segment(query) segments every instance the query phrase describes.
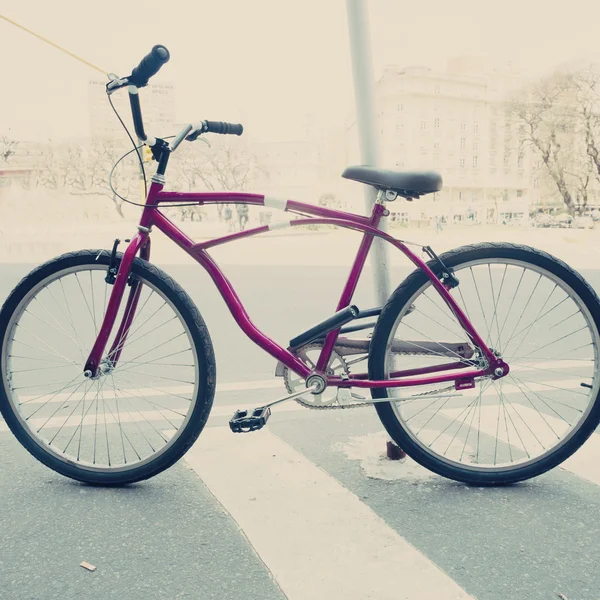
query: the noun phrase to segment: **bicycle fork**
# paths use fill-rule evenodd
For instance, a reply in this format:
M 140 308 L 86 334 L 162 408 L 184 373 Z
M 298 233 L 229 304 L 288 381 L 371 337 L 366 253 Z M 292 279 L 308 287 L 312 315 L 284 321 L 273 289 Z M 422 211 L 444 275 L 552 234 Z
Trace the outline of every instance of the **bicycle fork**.
M 105 358 L 102 359 L 107 344 L 114 327 L 129 277 L 133 261 L 139 251 L 142 259 L 148 260 L 150 255 L 150 239 L 148 231 L 141 230 L 130 242 L 121 259 L 101 327 L 93 347 L 84 366 L 84 377 L 95 379 L 99 376 L 99 371 L 108 372 L 114 369 L 120 357 L 133 321 L 141 292 L 141 284 L 137 281 L 130 282 L 130 290 L 121 322 L 110 349 Z M 118 239 L 113 249 L 113 260 L 115 260 L 116 248 L 118 244 Z

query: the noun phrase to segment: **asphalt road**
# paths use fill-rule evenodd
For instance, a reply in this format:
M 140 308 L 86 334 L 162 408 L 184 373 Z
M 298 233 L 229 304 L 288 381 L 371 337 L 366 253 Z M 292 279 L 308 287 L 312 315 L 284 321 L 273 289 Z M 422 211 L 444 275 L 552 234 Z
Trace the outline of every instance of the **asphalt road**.
M 267 432 L 245 437 L 224 436 L 229 411 L 259 404 L 280 394 L 279 388 L 260 386 L 273 375 L 275 363 L 241 334 L 205 273 L 181 264 L 164 268 L 186 288 L 202 312 L 214 342 L 220 390 L 206 432 L 188 458 L 154 479 L 122 489 L 94 488 L 72 482 L 41 466 L 20 447 L 9 432 L 0 432 L 0 532 L 0 596 L 2 600 L 217 598 L 221 599 L 406 598 L 552 599 L 593 600 L 600 598 L 600 525 L 597 518 L 600 496 L 595 440 L 587 464 L 556 470 L 523 484 L 495 489 L 467 487 L 430 474 L 416 465 L 393 465 L 396 471 L 379 476 L 369 469 L 369 460 L 382 451 L 386 437 L 372 408 L 339 413 L 287 410 L 275 411 Z M 226 270 L 256 325 L 282 343 L 332 313 L 348 270 L 338 267 L 227 266 Z M 1 265 L 0 296 L 4 297 L 31 265 Z M 373 305 L 367 272 L 355 298 L 361 309 Z M 345 537 L 354 531 L 360 533 L 360 523 L 371 523 L 370 533 L 357 540 Z M 600 269 L 581 272 L 600 291 Z M 79 567 L 81 560 L 98 566 L 94 573 Z M 391 279 L 399 282 L 408 270 L 397 268 Z M 381 588 L 368 579 L 377 577 Z

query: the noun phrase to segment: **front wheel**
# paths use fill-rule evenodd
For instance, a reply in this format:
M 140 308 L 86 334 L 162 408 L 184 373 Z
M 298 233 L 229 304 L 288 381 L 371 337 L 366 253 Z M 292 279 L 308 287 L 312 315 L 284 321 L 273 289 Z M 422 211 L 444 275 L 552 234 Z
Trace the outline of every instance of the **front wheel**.
M 190 298 L 167 274 L 145 261 L 136 258 L 132 264 L 130 284 L 139 284 L 140 293 L 136 311 L 116 367 L 105 355 L 97 379 L 85 379 L 82 369 L 98 333 L 112 288 L 105 280 L 111 256 L 105 251 L 90 250 L 66 254 L 43 264 L 25 277 L 11 293 L 0 312 L 0 327 L 2 384 L 0 388 L 0 411 L 15 436 L 32 455 L 58 473 L 84 482 L 108 485 L 126 484 L 152 477 L 172 465 L 185 453 L 197 438 L 207 421 L 214 397 L 216 376 L 212 344 L 204 322 Z M 128 293 L 132 288 L 128 285 L 107 346 L 109 350 L 123 317 Z
M 450 292 L 488 346 L 510 366 L 509 375 L 493 381 L 489 376 L 475 381 L 475 389 L 457 391 L 452 384 L 372 390 L 373 398 L 390 398 L 390 402 L 376 403 L 377 412 L 388 433 L 415 461 L 444 477 L 476 485 L 507 484 L 542 474 L 571 456 L 591 435 L 600 421 L 599 387 L 600 304 L 596 294 L 581 276 L 561 261 L 533 248 L 508 244 L 481 244 L 459 248 L 440 256 L 444 263 L 453 269 L 460 284 Z M 425 274 L 417 269 L 396 289 L 383 309 L 374 331 L 368 369 L 371 379 L 388 379 L 390 373 L 462 362 L 467 368 L 483 359 Z M 437 275 L 441 275 L 439 266 L 432 262 L 428 264 Z

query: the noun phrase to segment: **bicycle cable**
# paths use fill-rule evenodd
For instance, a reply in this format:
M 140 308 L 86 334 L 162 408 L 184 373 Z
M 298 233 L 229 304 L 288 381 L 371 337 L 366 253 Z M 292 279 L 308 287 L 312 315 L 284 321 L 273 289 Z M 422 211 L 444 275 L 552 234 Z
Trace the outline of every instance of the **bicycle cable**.
M 144 208 L 160 208 L 159 204 L 150 205 L 132 201 L 120 195 L 113 186 L 112 179 L 115 170 L 118 166 L 126 157 L 135 152 L 139 162 L 144 184 L 144 195 L 147 199 L 148 193 L 146 175 L 146 171 L 139 150 L 144 147 L 144 144 L 137 146 L 129 130 L 119 114 L 113 103 L 111 96 L 107 96 L 112 109 L 127 135 L 132 144 L 133 149 L 127 152 L 116 161 L 111 170 L 108 178 L 111 191 L 117 197 L 128 204 Z M 201 206 L 197 201 L 193 203 L 171 204 L 169 206 L 174 208 L 194 206 Z M 168 139 L 175 138 L 175 135 L 170 135 L 162 139 Z

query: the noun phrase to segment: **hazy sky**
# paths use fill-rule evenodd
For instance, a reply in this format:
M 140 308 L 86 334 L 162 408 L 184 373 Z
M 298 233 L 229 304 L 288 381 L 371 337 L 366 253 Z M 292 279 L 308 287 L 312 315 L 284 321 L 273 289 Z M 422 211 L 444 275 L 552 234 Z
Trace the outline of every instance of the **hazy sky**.
M 86 0 L 2 0 L 0 12 L 81 55 L 105 69 L 125 76 L 154 43 L 166 44 L 173 57 L 156 78 L 176 84 L 178 121 L 193 121 L 203 118 L 244 122 L 250 136 L 294 137 L 306 112 L 314 113 L 317 120 L 337 124 L 354 108 L 345 5 L 344 0 L 172 0 L 166 2 L 155 0 L 104 0 L 92 3 Z M 482 56 L 493 63 L 513 62 L 529 72 L 540 72 L 573 58 L 600 59 L 600 3 L 584 0 L 572 0 L 568 3 L 545 0 L 505 0 L 496 3 L 483 0 L 422 0 L 413 3 L 396 0 L 370 0 L 369 5 L 375 70 L 379 71 L 384 64 L 444 66 L 446 59 L 464 53 Z M 3 93 L 0 97 L 0 135 L 9 128 L 19 137 L 75 135 L 87 127 L 87 80 L 97 74 L 4 21 L 0 21 Z

